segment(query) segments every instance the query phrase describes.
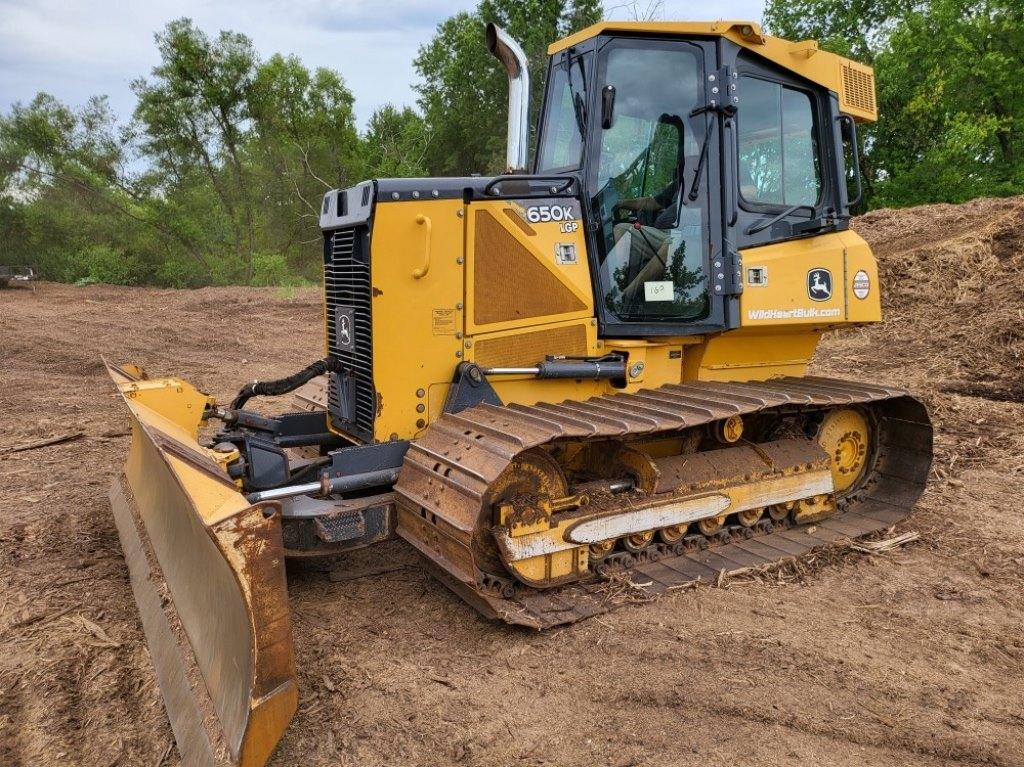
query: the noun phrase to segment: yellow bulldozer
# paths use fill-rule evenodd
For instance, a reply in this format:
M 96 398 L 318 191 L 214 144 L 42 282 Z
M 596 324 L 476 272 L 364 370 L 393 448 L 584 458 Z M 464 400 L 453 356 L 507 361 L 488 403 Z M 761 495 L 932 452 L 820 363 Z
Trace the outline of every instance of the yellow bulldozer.
M 651 594 L 744 568 L 754 568 L 886 528 L 906 517 L 922 491 L 932 457 L 932 430 L 924 405 L 899 388 L 806 375 L 821 334 L 882 319 L 876 260 L 848 222 L 861 194 L 856 124 L 877 118 L 872 69 L 804 43 L 773 38 L 748 22 L 676 23 L 604 22 L 551 45 L 533 158 L 529 160 L 529 74 L 522 48 L 501 29 L 489 25 L 486 42 L 509 74 L 508 169 L 503 176 L 370 180 L 322 197 L 324 325 L 326 356 L 288 378 L 246 384 L 232 402 L 218 402 L 179 378 L 150 378 L 136 365 L 109 366 L 130 413 L 133 439 L 124 471 L 111 487 L 112 504 L 154 666 L 184 765 L 264 764 L 296 710 L 297 700 L 285 558 L 336 555 L 398 536 L 419 551 L 441 581 L 485 616 L 541 630 L 613 608 L 608 581 L 626 581 Z

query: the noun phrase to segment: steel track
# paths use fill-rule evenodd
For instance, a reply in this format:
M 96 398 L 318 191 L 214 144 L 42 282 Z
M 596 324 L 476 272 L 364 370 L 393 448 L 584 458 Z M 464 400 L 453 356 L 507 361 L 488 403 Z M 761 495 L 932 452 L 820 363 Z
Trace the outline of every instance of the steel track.
M 616 553 L 597 569 L 624 574 L 640 593 L 654 595 L 698 581 L 714 582 L 725 574 L 775 563 L 828 545 L 887 528 L 906 517 L 923 490 L 932 458 L 932 428 L 924 405 L 902 389 L 809 376 L 756 383 L 697 382 L 574 402 L 501 407 L 481 405 L 460 413 L 443 415 L 411 446 L 395 489 L 399 508 L 398 533 L 434 563 L 441 580 L 487 616 L 541 629 L 582 619 L 616 607 L 605 578 L 541 591 L 518 584 L 479 560 L 477 542 L 490 535 L 491 516 L 489 488 L 521 451 L 566 440 L 650 438 L 708 424 L 736 414 L 747 415 L 774 410 L 789 413 L 857 405 L 871 412 L 875 425 L 876 448 L 867 479 L 840 503 L 840 514 L 817 523 L 782 528 L 763 521 L 753 528 L 732 527 L 712 537 L 692 536 L 673 546 L 655 544 L 639 554 Z

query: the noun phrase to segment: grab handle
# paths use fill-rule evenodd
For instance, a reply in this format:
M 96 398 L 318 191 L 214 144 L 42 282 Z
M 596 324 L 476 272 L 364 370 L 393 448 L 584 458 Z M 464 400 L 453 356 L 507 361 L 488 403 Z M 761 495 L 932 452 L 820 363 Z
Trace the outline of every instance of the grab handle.
M 855 184 L 856 193 L 853 198 L 847 200 L 847 209 L 851 210 L 859 204 L 863 197 L 863 191 L 859 153 L 859 147 L 855 120 L 850 115 L 842 114 L 836 118 L 839 123 L 847 128 L 850 136 L 851 152 L 851 162 Z
M 430 253 L 432 234 L 432 223 L 430 218 L 424 215 L 418 214 L 415 220 L 417 224 L 425 227 L 425 252 L 423 265 L 414 269 L 411 275 L 416 279 L 421 279 L 428 273 L 430 265 Z

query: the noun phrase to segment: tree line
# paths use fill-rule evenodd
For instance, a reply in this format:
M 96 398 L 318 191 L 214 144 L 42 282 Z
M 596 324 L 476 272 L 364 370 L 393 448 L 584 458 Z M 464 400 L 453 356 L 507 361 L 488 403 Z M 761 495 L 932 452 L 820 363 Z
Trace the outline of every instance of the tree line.
M 872 65 L 875 70 L 879 121 L 860 129 L 861 163 L 868 207 L 897 207 L 940 202 L 961 202 L 981 196 L 1004 196 L 1024 193 L 1024 79 L 1020 75 L 1024 60 L 1024 3 L 1019 0 L 768 0 L 764 23 L 774 34 L 792 39 L 817 39 L 821 47 Z
M 506 91 L 505 74 L 486 51 L 481 28 L 489 20 L 502 25 L 523 44 L 530 60 L 535 111 L 540 102 L 548 43 L 601 19 L 599 0 L 481 0 L 476 9 L 446 18 L 416 55 L 418 108 L 383 106 L 360 131 L 354 117 L 354 98 L 339 71 L 307 68 L 296 56 L 260 56 L 247 36 L 227 30 L 211 37 L 187 19 L 174 20 L 154 36 L 161 60 L 151 72 L 131 83 L 138 104 L 128 121 L 119 121 L 102 95 L 74 108 L 44 93 L 0 116 L 0 263 L 35 265 L 51 280 L 193 287 L 214 284 L 280 285 L 318 280 L 321 249 L 317 219 L 323 191 L 374 177 L 494 173 L 503 169 Z M 764 21 L 769 32 L 793 39 L 817 38 L 823 47 L 875 66 L 881 120 L 860 132 L 867 207 L 908 205 L 1024 192 L 1024 79 L 1017 74 L 1024 60 L 1024 5 L 1014 0 L 769 0 Z

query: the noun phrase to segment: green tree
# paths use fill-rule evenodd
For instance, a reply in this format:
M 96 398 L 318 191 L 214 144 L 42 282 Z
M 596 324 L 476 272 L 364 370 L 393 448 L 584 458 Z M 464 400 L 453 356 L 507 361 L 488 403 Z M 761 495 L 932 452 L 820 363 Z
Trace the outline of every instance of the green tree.
M 4 242 L 0 255 L 5 263 L 27 263 L 39 267 L 47 278 L 74 280 L 86 276 L 87 269 L 78 254 L 88 245 L 99 244 L 114 253 L 127 254 L 139 270 L 135 278 L 146 279 L 160 256 L 160 249 L 148 249 L 154 236 L 174 241 L 176 246 L 186 250 L 191 243 L 180 238 L 154 214 L 146 191 L 125 171 L 129 148 L 127 138 L 119 128 L 105 98 L 91 98 L 83 108 L 73 110 L 47 94 L 39 94 L 29 105 L 15 104 L 8 115 L 0 116 L 0 216 L 3 220 Z
M 482 0 L 475 11 L 456 14 L 440 24 L 432 40 L 420 48 L 414 63 L 421 80 L 418 86 L 419 101 L 432 141 L 427 167 L 434 174 L 462 175 L 477 172 L 500 172 L 504 167 L 505 117 L 507 109 L 507 79 L 501 67 L 487 51 L 484 39 L 484 25 L 489 22 L 498 23 L 519 41 L 528 57 L 532 84 L 531 103 L 536 114 L 546 75 L 546 48 L 552 42 L 599 20 L 602 6 L 594 0 Z
M 1017 0 L 989 0 L 969 3 L 962 0 L 934 0 L 906 16 L 894 30 L 876 62 L 880 117 L 872 154 L 874 163 L 886 175 L 877 182 L 877 205 L 907 205 L 942 201 L 959 202 L 985 195 L 1006 195 L 1024 192 L 1024 80 L 1019 76 L 1024 59 L 1024 6 Z
M 222 32 L 213 41 L 187 18 L 170 22 L 155 38 L 162 60 L 152 71 L 151 79 L 139 78 L 131 85 L 139 101 L 134 116 L 143 129 L 140 140 L 143 153 L 150 158 L 168 186 L 188 186 L 204 180 L 215 192 L 221 221 L 227 225 L 227 236 L 222 244 L 235 250 L 237 266 L 246 282 L 251 278 L 256 247 L 256 197 L 249 168 L 243 156 L 246 135 L 250 125 L 250 103 L 257 67 L 257 56 L 249 38 L 237 33 Z
M 388 103 L 375 111 L 371 117 L 364 138 L 363 150 L 366 158 L 365 177 L 419 177 L 428 174 L 427 156 L 432 149 L 429 132 L 422 117 L 408 106 L 400 110 Z
M 771 33 L 793 40 L 816 39 L 824 49 L 870 64 L 897 24 L 918 4 L 918 0 L 787 0 L 767 0 L 765 11 L 764 24 Z
M 861 127 L 863 167 L 869 206 L 898 206 L 937 202 L 957 202 L 984 195 L 1004 195 L 1024 192 L 1024 81 L 1018 75 L 1024 56 L 1024 6 L 1017 0 L 856 0 L 852 5 L 845 0 L 769 0 L 765 20 L 772 33 L 793 39 L 818 38 L 825 48 L 869 62 L 875 66 L 879 115 L 878 124 Z
M 318 222 L 321 198 L 325 191 L 358 182 L 363 174 L 364 155 L 355 125 L 353 96 L 338 73 L 321 67 L 311 72 L 296 58 L 276 55 L 258 66 L 249 96 L 249 111 L 253 122 L 248 155 L 258 177 L 263 248 L 280 254 L 289 261 L 294 270 L 311 275 L 320 263 Z
M 262 62 L 247 36 L 225 31 L 211 39 L 186 18 L 170 22 L 155 38 L 162 58 L 149 77 L 132 84 L 139 101 L 135 112 L 140 153 L 152 170 L 146 175 L 161 214 L 217 255 L 199 282 L 264 282 L 285 263 L 291 272 L 313 276 L 320 261 L 318 219 L 321 196 L 328 189 L 356 182 L 360 177 L 364 161 L 354 120 L 353 97 L 339 74 L 327 69 L 308 70 L 297 58 L 275 55 Z M 186 265 L 170 258 L 160 273 L 163 281 L 192 284 Z

